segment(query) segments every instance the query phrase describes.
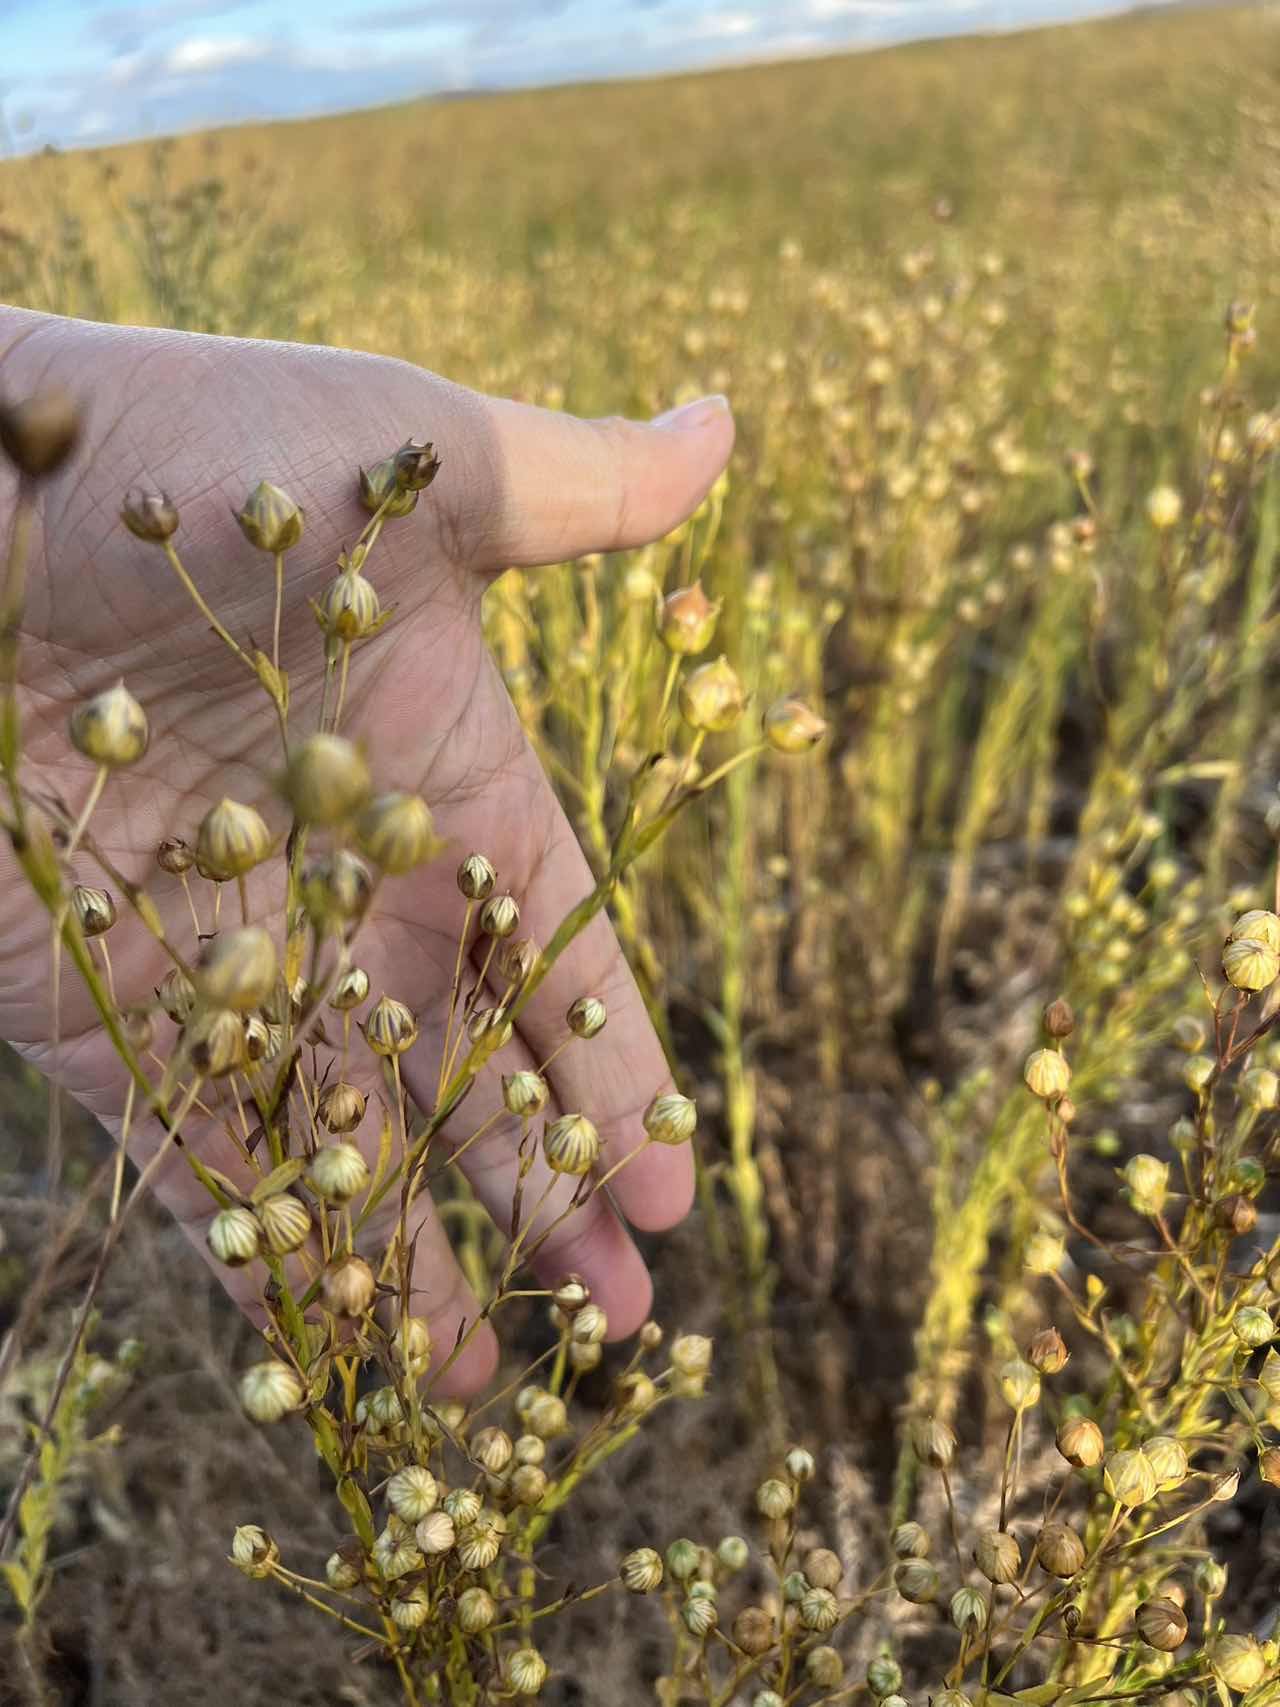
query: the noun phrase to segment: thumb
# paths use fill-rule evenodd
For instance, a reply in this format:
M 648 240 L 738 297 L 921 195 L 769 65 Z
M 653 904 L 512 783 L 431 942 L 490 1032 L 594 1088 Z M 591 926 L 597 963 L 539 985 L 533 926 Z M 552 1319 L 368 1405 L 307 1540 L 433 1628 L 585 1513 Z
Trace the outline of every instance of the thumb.
M 643 423 L 620 418 L 584 419 L 504 400 L 485 398 L 486 473 L 493 484 L 477 507 L 486 520 L 477 557 L 478 567 L 489 570 L 560 562 L 593 551 L 612 551 L 648 543 L 673 530 L 695 510 L 726 465 L 734 440 L 733 418 L 726 398 L 712 395 Z

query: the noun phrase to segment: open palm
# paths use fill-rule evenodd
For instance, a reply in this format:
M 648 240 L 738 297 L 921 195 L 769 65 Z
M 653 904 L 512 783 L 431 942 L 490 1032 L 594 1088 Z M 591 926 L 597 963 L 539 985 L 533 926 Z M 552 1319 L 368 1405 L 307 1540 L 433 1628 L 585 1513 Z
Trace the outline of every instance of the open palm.
M 33 784 L 78 806 L 94 774 L 66 741 L 69 710 L 121 676 L 149 714 L 153 741 L 143 761 L 114 779 L 93 818 L 93 838 L 128 877 L 146 882 L 181 943 L 192 933 L 179 883 L 156 871 L 153 850 L 165 834 L 193 835 L 201 816 L 224 795 L 253 804 L 282 832 L 287 821 L 271 790 L 279 743 L 260 688 L 208 629 L 159 551 L 129 536 L 117 516 L 127 486 L 166 490 L 180 507 L 182 556 L 215 613 L 240 643 L 269 644 L 274 600 L 271 560 L 245 545 L 231 513 L 260 478 L 280 485 L 306 510 L 306 534 L 288 559 L 281 660 L 291 682 L 291 726 L 300 734 L 316 727 L 324 665 L 309 603 L 331 579 L 338 551 L 368 520 L 356 499 L 356 472 L 410 437 L 433 440 L 445 466 L 412 517 L 388 523 L 369 567 L 384 606 L 398 606 L 392 626 L 353 656 L 343 732 L 367 741 L 377 783 L 422 792 L 449 847 L 438 862 L 385 886 L 358 951 L 373 988 L 403 1000 L 422 1020 L 422 1039 L 403 1061 L 407 1082 L 429 1105 L 463 905 L 452 877 L 458 858 L 483 851 L 522 906 L 521 932 L 543 942 L 592 883 L 585 861 L 521 728 L 482 639 L 478 607 L 487 572 L 642 543 L 671 529 L 696 506 L 724 464 L 733 439 L 730 415 L 716 400 L 652 424 L 581 421 L 473 394 L 406 364 L 346 352 L 106 327 L 0 310 L 0 392 L 13 399 L 58 384 L 85 400 L 88 427 L 74 460 L 45 486 L 21 646 L 24 747 Z M 641 1110 L 667 1080 L 664 1060 L 610 928 L 598 918 L 554 968 L 498 1061 L 502 1071 L 539 1064 L 565 1036 L 564 1009 L 582 993 L 604 997 L 610 1024 L 598 1039 L 567 1049 L 550 1072 L 554 1112 L 587 1111 L 614 1161 L 637 1143 Z M 56 1058 L 47 996 L 49 928 L 10 862 L 0 894 L 0 1030 L 111 1126 L 122 1116 L 125 1078 L 85 996 L 66 991 Z M 543 1273 L 582 1272 L 619 1335 L 642 1321 L 650 1300 L 647 1272 L 618 1213 L 599 1195 L 562 1225 L 538 1256 Z M 648 1150 L 615 1181 L 616 1208 L 638 1228 L 666 1228 L 686 1212 L 693 1187 L 687 1151 Z M 430 1225 L 418 1243 L 415 1309 L 431 1320 L 436 1344 L 446 1350 L 476 1307 L 438 1226 Z M 513 1122 L 500 1120 L 463 1160 L 474 1188 L 501 1225 L 509 1214 L 517 1165 Z M 111 940 L 121 1003 L 147 998 L 166 962 L 144 933 L 126 924 Z M 176 1155 L 157 1174 L 159 1194 L 201 1243 L 212 1206 Z M 489 1375 L 497 1351 L 486 1329 L 448 1373 L 454 1388 L 471 1390 Z M 501 1106 L 497 1072 L 474 1088 L 456 1140 Z M 211 1161 L 231 1172 L 225 1138 L 206 1135 Z M 155 1148 L 160 1132 L 154 1122 L 136 1136 L 135 1155 Z M 78 879 L 101 882 L 92 860 L 78 854 Z M 13 490 L 0 484 L 0 516 Z

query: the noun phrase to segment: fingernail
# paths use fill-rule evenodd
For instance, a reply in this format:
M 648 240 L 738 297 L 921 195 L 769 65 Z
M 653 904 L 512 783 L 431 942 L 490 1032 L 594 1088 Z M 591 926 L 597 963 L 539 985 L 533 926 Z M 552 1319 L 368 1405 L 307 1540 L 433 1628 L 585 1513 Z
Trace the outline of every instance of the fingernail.
M 727 397 L 722 394 L 713 394 L 665 412 L 654 418 L 653 425 L 682 432 L 697 430 L 717 416 L 729 413 L 730 407 Z

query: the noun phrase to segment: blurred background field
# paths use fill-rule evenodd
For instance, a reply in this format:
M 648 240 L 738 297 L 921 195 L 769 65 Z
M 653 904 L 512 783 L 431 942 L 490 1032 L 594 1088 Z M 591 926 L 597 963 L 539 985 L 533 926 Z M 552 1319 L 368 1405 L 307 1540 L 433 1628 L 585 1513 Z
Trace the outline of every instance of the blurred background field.
M 695 571 L 725 606 L 720 639 L 761 703 L 794 688 L 833 725 L 817 767 L 754 760 L 622 893 L 617 921 L 703 1123 L 705 1192 L 690 1225 L 653 1247 L 660 1320 L 720 1337 L 713 1397 L 663 1422 L 593 1493 L 563 1544 L 575 1563 L 686 1533 L 732 1532 L 775 1443 L 802 1438 L 821 1457 L 825 1532 L 855 1554 L 883 1549 L 884 1513 L 905 1514 L 911 1490 L 895 1427 L 906 1403 L 954 1418 L 974 1455 L 1002 1440 L 981 1367 L 1043 1316 L 1016 1252 L 1055 1200 L 1042 1113 L 1019 1085 L 1043 1001 L 1061 991 L 1077 1006 L 1075 1139 L 1106 1234 L 1126 1236 L 1112 1171 L 1133 1150 L 1157 1150 L 1189 1099 L 1169 1037 L 1223 936 L 1224 907 L 1271 905 L 1278 741 L 1272 688 L 1277 647 L 1277 261 L 1280 244 L 1280 15 L 1255 7 L 1148 13 L 1054 30 L 667 80 L 481 98 L 0 165 L 0 300 L 94 318 L 349 345 L 417 362 L 468 385 L 582 413 L 649 414 L 710 390 L 731 396 L 740 431 L 728 482 L 685 535 L 644 552 L 500 581 L 488 612 L 494 648 L 590 853 L 599 858 L 615 785 L 638 756 L 612 747 L 616 691 L 653 594 Z M 132 1238 L 113 1278 L 104 1350 L 131 1336 L 147 1349 L 109 1410 L 121 1438 L 70 1486 L 48 1616 L 48 1701 L 215 1700 L 250 1702 L 390 1701 L 386 1677 L 338 1666 L 341 1643 L 224 1566 L 231 1511 L 327 1552 L 332 1535 L 304 1444 L 258 1435 L 240 1419 L 226 1374 L 245 1335 L 196 1258 L 158 1216 Z M 0 1140 L 0 1328 L 12 1318 L 60 1212 L 42 1193 L 43 1102 L 13 1064 Z M 567 1622 L 548 1700 L 643 1702 L 661 1665 L 657 1610 L 609 1601 Z M 1257 1478 L 1221 1521 L 1245 1625 L 1274 1591 L 1280 1526 Z M 465 1205 L 452 1207 L 469 1266 L 482 1276 L 493 1252 Z M 1153 526 L 1147 496 L 1162 485 L 1183 496 L 1178 529 Z M 54 1302 L 68 1309 L 83 1271 L 70 1233 Z M 1256 304 L 1254 348 L 1236 309 L 1236 367 L 1226 367 L 1230 304 Z M 71 1143 L 70 1177 L 96 1153 L 87 1130 Z M 0 1410 L 0 1485 L 17 1435 Z M 190 1313 L 158 1304 L 179 1273 Z

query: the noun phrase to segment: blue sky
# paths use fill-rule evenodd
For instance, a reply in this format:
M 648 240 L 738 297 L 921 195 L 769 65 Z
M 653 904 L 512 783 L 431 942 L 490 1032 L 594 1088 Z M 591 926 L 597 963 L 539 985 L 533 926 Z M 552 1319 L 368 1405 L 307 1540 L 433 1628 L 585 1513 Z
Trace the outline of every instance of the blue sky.
M 251 119 L 291 117 L 393 101 L 439 91 L 518 86 L 662 72 L 834 51 L 929 35 L 1014 27 L 1120 7 L 1124 0 L 415 0 L 42 0 L 0 0 L 0 111 L 5 121 L 4 148 L 89 145 Z

